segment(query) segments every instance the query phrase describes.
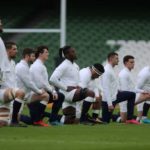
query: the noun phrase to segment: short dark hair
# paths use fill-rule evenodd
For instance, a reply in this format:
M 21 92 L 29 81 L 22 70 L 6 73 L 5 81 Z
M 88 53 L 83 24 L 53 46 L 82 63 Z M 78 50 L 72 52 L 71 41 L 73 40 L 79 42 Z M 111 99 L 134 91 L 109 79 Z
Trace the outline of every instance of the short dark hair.
M 16 43 L 11 41 L 9 41 L 5 42 L 5 44 L 6 50 L 11 49 L 13 45 L 16 45 Z
M 126 55 L 125 57 L 124 55 L 123 62 L 124 64 L 130 60 L 128 59 L 133 59 L 135 58 L 131 55 Z
M 22 56 L 24 59 L 26 55 L 31 55 L 31 54 L 36 52 L 31 48 L 25 48 L 24 50 L 23 48 Z
M 59 55 L 62 59 L 63 56 L 62 55 L 63 53 L 65 57 L 66 55 L 69 51 L 69 49 L 72 47 L 68 45 L 65 46 L 59 49 Z
M 35 57 L 38 58 L 40 53 L 42 53 L 40 54 L 44 53 L 44 49 L 47 49 L 48 51 L 48 47 L 43 45 L 38 47 L 37 48 L 35 53 Z
M 101 73 L 104 73 L 105 72 L 104 67 L 104 66 L 99 63 L 95 63 L 93 66 Z
M 112 52 L 108 54 L 107 57 L 108 60 L 113 57 L 115 56 L 119 56 L 118 55 L 116 52 Z

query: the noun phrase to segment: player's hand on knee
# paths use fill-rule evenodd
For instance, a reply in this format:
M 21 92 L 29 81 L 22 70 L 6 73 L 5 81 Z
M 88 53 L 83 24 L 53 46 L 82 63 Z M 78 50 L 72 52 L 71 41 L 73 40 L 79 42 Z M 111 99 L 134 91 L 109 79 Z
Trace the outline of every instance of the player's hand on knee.
M 57 100 L 58 99 L 58 95 L 55 91 L 53 94 L 53 100 Z
M 38 93 L 40 95 L 44 94 L 46 92 L 42 89 L 40 89 Z
M 146 93 L 148 94 L 145 94 L 145 98 L 148 99 L 150 98 L 150 93 Z
M 140 96 L 140 97 L 143 101 L 147 100 L 150 96 L 150 93 L 148 92 L 142 92 Z
M 114 109 L 114 106 L 112 105 L 110 106 L 108 106 L 109 113 L 110 111 L 111 113 Z

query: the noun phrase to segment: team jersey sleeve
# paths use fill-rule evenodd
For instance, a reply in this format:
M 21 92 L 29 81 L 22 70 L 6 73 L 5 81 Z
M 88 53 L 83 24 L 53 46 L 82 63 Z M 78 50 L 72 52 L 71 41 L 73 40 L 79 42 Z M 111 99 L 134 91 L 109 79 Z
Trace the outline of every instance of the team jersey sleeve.
M 29 70 L 22 66 L 23 67 L 18 67 L 20 68 L 16 67 L 16 74 L 19 79 L 23 82 L 26 87 L 27 88 L 28 88 L 35 92 L 36 93 L 40 94 L 41 92 L 41 90 L 36 87 L 36 86 L 32 81 L 30 75 Z
M 38 66 L 40 67 L 36 67 L 33 71 L 33 69 L 30 69 L 30 74 L 33 76 L 31 77 L 36 79 L 36 82 L 39 82 L 42 88 L 49 92 L 53 92 L 54 91 L 54 87 L 50 85 L 47 79 L 45 79 L 45 77 L 46 69 L 45 71 L 42 67 Z
M 81 70 L 79 74 L 80 75 L 80 79 L 79 86 L 83 88 L 87 88 L 89 83 L 91 80 L 91 75 L 86 72 L 85 72 Z
M 64 63 L 63 63 L 59 65 L 54 71 L 51 76 L 49 80 L 51 84 L 52 84 L 60 89 L 67 91 L 65 90 L 67 90 L 67 86 L 65 84 L 64 86 L 64 82 L 63 84 L 60 79 L 63 75 L 67 69 L 67 65 Z
M 143 76 L 138 78 L 136 88 L 135 86 L 135 90 L 137 93 L 141 93 L 144 92 L 143 88 L 147 81 L 148 76 L 147 75 L 143 75 Z

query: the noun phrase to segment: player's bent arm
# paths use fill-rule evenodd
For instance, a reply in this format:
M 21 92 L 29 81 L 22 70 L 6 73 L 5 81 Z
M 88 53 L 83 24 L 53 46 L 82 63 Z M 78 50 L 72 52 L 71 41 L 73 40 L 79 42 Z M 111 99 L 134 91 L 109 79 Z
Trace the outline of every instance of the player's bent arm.
M 57 67 L 51 76 L 49 80 L 51 84 L 63 90 L 67 91 L 67 86 L 65 85 L 63 85 L 65 84 L 61 82 L 60 79 L 67 68 L 68 67 L 62 64 L 61 65 Z

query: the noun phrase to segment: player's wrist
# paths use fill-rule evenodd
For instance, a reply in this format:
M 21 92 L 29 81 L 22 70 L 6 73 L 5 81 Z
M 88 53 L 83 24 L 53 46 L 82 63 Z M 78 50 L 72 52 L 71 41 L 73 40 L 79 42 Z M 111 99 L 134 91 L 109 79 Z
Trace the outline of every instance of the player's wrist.
M 52 92 L 53 95 L 58 93 L 54 90 Z
M 37 90 L 39 91 L 36 93 L 41 94 L 44 92 L 42 90 Z

